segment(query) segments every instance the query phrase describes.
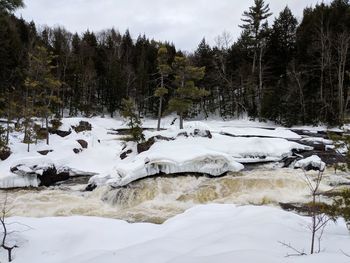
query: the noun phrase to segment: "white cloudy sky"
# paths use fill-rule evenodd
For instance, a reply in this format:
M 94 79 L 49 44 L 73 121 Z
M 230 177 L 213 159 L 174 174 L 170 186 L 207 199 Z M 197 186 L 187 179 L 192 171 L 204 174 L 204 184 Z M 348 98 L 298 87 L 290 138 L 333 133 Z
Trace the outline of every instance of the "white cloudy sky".
M 168 40 L 174 42 L 177 47 L 190 51 L 194 50 L 202 38 L 206 37 L 209 43 L 214 43 L 215 37 L 225 30 L 231 33 L 235 39 L 240 33 L 239 26 L 242 12 L 252 5 L 253 0 L 24 0 L 26 8 L 18 11 L 17 15 L 21 15 L 27 20 L 32 20 L 41 25 L 46 24 L 50 26 L 58 25 L 65 26 L 68 30 L 81 32 L 87 29 L 96 31 L 113 27 L 123 33 L 128 27 L 134 38 L 140 33 L 145 33 L 148 37 L 160 40 Z M 275 15 L 287 5 L 291 8 L 296 16 L 300 19 L 304 7 L 313 5 L 323 0 L 266 0 L 270 6 Z

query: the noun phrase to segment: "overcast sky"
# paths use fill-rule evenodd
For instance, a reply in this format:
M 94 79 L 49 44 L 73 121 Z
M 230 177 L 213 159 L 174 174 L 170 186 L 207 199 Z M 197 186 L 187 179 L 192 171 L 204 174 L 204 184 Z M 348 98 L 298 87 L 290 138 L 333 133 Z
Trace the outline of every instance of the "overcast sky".
M 254 1 L 250 0 L 24 0 L 26 7 L 16 12 L 28 21 L 33 20 L 39 25 L 47 25 L 51 26 L 60 25 L 71 31 L 83 32 L 87 29 L 97 31 L 113 27 L 123 32 L 128 28 L 135 39 L 139 33 L 144 33 L 150 38 L 174 42 L 177 47 L 189 51 L 193 51 L 204 36 L 210 44 L 214 44 L 214 38 L 225 30 L 231 33 L 234 38 L 239 36 L 241 29 L 238 27 L 243 11 L 248 9 Z M 294 13 L 300 20 L 304 7 L 314 5 L 322 0 L 268 0 L 271 10 L 276 16 L 287 4 Z

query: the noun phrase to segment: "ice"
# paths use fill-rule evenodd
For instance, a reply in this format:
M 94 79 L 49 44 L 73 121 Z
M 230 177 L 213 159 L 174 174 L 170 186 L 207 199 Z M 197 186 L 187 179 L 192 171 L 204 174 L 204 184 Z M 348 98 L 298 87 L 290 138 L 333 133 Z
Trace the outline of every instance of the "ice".
M 197 137 L 178 137 L 177 139 L 168 141 L 158 141 L 147 151 L 135 156 L 119 162 L 113 170 L 105 174 L 106 180 L 103 179 L 103 175 L 99 175 L 90 179 L 90 184 L 97 185 L 105 183 L 115 186 L 123 186 L 133 181 L 149 176 L 161 173 L 169 174 L 186 173 L 184 172 L 202 173 L 214 176 L 222 175 L 227 172 L 236 172 L 245 168 L 240 163 L 244 163 L 274 161 L 278 161 L 292 154 L 292 150 L 303 150 L 310 149 L 310 147 L 291 142 L 284 139 L 274 138 L 259 138 L 231 137 L 218 134 L 214 134 L 212 139 Z

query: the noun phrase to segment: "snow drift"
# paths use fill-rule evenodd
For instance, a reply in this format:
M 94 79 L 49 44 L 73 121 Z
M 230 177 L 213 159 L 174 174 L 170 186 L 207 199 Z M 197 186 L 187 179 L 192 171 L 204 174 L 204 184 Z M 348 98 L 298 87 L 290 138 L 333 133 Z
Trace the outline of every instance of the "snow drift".
M 308 251 L 310 243 L 310 232 L 306 230 L 312 219 L 269 207 L 258 207 L 250 206 L 236 207 L 232 205 L 206 205 L 193 208 L 159 225 L 144 223 L 130 224 L 124 221 L 91 217 L 44 218 L 40 219 L 28 218 L 11 218 L 8 222 L 18 222 L 32 228 L 13 237 L 20 246 L 14 250 L 14 263 L 32 263 L 36 262 L 55 263 L 65 262 L 70 263 L 108 263 L 112 262 L 127 263 L 210 263 L 214 262 L 223 263 L 241 262 L 248 263 L 277 263 L 286 262 L 293 263 L 304 262 L 313 263 L 348 262 L 348 258 L 340 251 L 349 252 L 350 242 L 350 236 L 343 220 L 339 220 L 337 224 L 330 223 L 324 233 L 322 242 L 321 253 L 308 256 L 285 257 L 294 252 L 280 245 L 277 241 L 283 241 L 291 244 L 298 249 Z M 5 250 L 0 251 L 0 260 L 5 262 Z M 19 231 L 25 227 L 10 225 L 12 231 L 16 226 Z

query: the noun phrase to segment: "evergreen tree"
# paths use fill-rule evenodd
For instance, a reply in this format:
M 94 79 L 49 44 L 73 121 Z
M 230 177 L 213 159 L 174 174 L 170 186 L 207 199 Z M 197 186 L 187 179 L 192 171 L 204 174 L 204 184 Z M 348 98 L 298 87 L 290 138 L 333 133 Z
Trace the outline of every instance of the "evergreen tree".
M 51 111 L 53 104 L 59 104 L 60 100 L 57 95 L 58 89 L 61 85 L 60 81 L 55 78 L 52 73 L 53 68 L 52 64 L 53 56 L 44 47 L 40 46 L 36 46 L 33 53 L 30 54 L 29 59 L 29 68 L 27 74 L 27 78 L 25 82 L 29 95 L 28 99 L 32 106 L 28 108 L 32 110 L 27 113 L 27 123 L 30 123 L 31 114 L 42 117 L 45 121 L 46 135 L 46 143 L 49 144 L 49 116 L 51 115 L 52 111 Z
M 129 137 L 125 138 L 126 140 L 130 140 L 134 141 L 138 143 L 144 141 L 145 139 L 143 134 L 142 125 L 141 119 L 139 118 L 134 101 L 130 98 L 126 99 L 123 99 L 122 103 L 122 107 L 121 116 L 128 120 L 127 125 L 129 128 Z
M 218 106 L 217 103 L 217 98 L 220 96 L 217 93 L 217 87 L 220 82 L 220 78 L 218 78 L 216 69 L 214 61 L 215 61 L 214 53 L 212 49 L 206 41 L 205 38 L 203 38 L 194 54 L 193 62 L 195 66 L 200 67 L 205 67 L 205 74 L 202 80 L 198 80 L 198 85 L 206 90 L 210 91 L 210 95 L 205 99 L 206 103 L 203 107 L 203 109 L 208 116 L 207 110 L 214 113 Z
M 7 13 L 11 13 L 15 11 L 15 10 L 19 8 L 24 7 L 24 5 L 23 0 L 0 0 L 0 13 L 4 13 L 3 12 Z
M 195 81 L 201 80 L 204 76 L 205 72 L 205 68 L 200 68 L 189 65 L 189 61 L 186 57 L 180 56 L 176 56 L 173 65 L 173 69 L 175 76 L 175 85 L 176 89 L 174 98 L 170 99 L 168 109 L 171 112 L 175 112 L 178 114 L 180 121 L 180 129 L 183 129 L 183 119 L 185 114 L 190 110 L 192 106 L 194 101 L 206 96 L 210 93 L 203 89 L 196 87 Z
M 285 8 L 274 21 L 269 37 L 266 57 L 269 57 L 269 76 L 266 80 L 266 88 L 262 114 L 266 118 L 285 124 L 290 123 L 286 114 L 290 109 L 291 103 L 295 103 L 295 97 L 291 95 L 289 87 L 288 89 L 289 82 L 288 69 L 289 71 L 290 64 L 294 58 L 296 53 L 296 32 L 298 23 L 296 19 L 289 8 L 285 6 Z
M 253 51 L 252 72 L 253 76 L 257 75 L 258 82 L 255 88 L 254 94 L 255 98 L 255 102 L 257 109 L 257 113 L 260 120 L 262 118 L 261 114 L 263 94 L 263 58 L 266 47 L 266 42 L 268 33 L 268 29 L 267 18 L 271 16 L 269 4 L 265 4 L 264 0 L 254 0 L 254 6 L 250 7 L 248 11 L 244 11 L 242 21 L 245 23 L 239 27 L 243 28 L 249 37 L 252 44 Z
M 158 132 L 160 129 L 161 119 L 163 111 L 162 104 L 163 106 L 163 100 L 165 95 L 168 94 L 168 90 L 165 86 L 165 78 L 170 74 L 171 70 L 171 68 L 168 63 L 168 59 L 169 59 L 168 55 L 168 51 L 166 47 L 165 46 L 161 46 L 158 51 L 158 70 L 160 77 L 160 85 L 156 90 L 154 94 L 155 96 L 159 98 L 158 119 L 157 128 Z

